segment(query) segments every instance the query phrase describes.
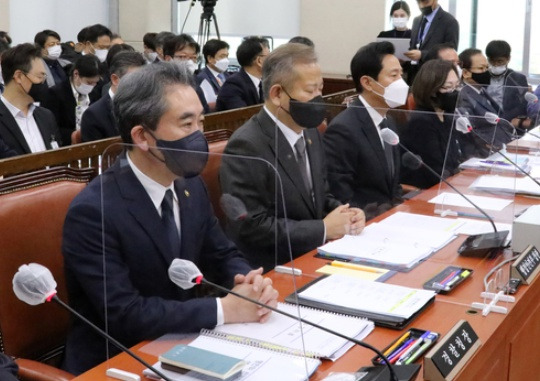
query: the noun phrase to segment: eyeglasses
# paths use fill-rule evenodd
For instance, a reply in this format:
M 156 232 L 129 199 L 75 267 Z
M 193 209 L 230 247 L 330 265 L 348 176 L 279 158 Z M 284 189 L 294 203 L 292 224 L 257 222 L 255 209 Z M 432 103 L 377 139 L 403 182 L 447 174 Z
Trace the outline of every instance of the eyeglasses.
M 457 90 L 458 89 L 458 85 L 454 86 L 448 85 L 450 86 L 445 86 L 440 88 L 439 91 L 441 93 L 451 93 Z
M 47 75 L 46 74 L 42 74 L 38 76 L 38 75 L 31 73 L 24 73 L 23 71 L 23 73 L 26 77 L 30 79 L 28 76 L 31 75 L 38 79 L 39 83 L 42 83 L 46 81 L 47 77 Z M 32 80 L 31 82 L 33 82 Z
M 195 62 L 197 62 L 198 58 L 198 56 L 196 55 L 174 55 L 173 58 L 179 60 L 191 60 Z

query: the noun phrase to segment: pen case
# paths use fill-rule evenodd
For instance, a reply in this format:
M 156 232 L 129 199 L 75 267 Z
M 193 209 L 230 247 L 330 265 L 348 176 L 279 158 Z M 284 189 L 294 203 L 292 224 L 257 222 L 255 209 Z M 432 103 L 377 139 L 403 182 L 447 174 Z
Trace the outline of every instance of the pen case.
M 474 270 L 455 266 L 448 266 L 443 270 L 433 277 L 424 283 L 423 288 L 426 289 L 435 291 L 441 294 L 446 294 L 452 291 L 453 289 L 471 276 Z M 448 279 L 452 274 L 457 272 L 457 276 L 451 277 L 456 279 Z
M 417 340 L 428 331 L 414 328 L 410 328 L 409 330 L 400 335 L 380 352 L 384 354 L 391 348 L 395 346 L 395 348 L 386 356 L 387 358 L 400 348 L 403 343 L 407 340 L 411 339 Z M 435 337 L 432 341 L 429 346 L 425 347 L 423 352 L 421 356 L 418 357 L 416 361 L 424 356 L 423 355 L 429 351 L 429 350 L 436 342 L 440 336 L 440 334 L 433 331 L 430 331 L 433 335 Z M 381 365 L 381 360 L 379 356 L 372 357 L 372 363 L 375 365 Z M 406 340 L 404 340 L 396 346 L 395 345 L 404 335 L 408 335 Z

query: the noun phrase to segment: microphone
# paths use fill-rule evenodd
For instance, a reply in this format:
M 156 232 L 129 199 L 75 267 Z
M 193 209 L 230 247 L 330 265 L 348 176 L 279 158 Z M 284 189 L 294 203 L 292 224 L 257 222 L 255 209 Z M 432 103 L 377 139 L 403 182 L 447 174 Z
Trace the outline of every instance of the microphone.
M 540 187 L 540 182 L 533 177 L 519 165 L 513 161 L 506 155 L 500 151 L 495 151 L 510 163 L 523 174 L 531 179 L 535 183 Z M 456 123 L 456 128 L 460 133 L 466 134 L 471 132 L 485 143 L 489 145 L 491 144 L 481 136 L 471 127 L 469 122 L 468 127 L 466 127 L 462 124 Z M 493 120 L 494 118 L 498 119 L 498 115 L 491 113 L 486 113 L 485 116 L 488 121 Z M 504 119 L 504 121 L 509 122 Z
M 527 91 L 524 96 L 525 100 L 529 103 L 536 103 L 538 102 L 538 98 L 534 93 Z
M 540 135 L 538 135 L 529 131 L 525 128 L 521 127 L 514 127 L 511 123 L 511 122 L 505 119 L 500 117 L 494 113 L 490 112 L 485 112 L 485 117 L 487 121 L 493 124 L 497 124 L 499 121 L 503 121 L 507 123 L 513 127 L 514 129 L 516 128 L 525 133 L 529 133 L 530 135 L 539 139 L 540 139 Z M 527 94 L 531 94 L 533 96 L 537 99 L 536 95 L 535 95 L 531 93 L 527 93 Z
M 156 369 L 108 334 L 76 311 L 58 297 L 56 289 L 57 284 L 52 274 L 48 268 L 36 263 L 20 266 L 12 281 L 13 286 L 13 290 L 18 299 L 30 305 L 36 305 L 48 302 L 53 301 L 60 305 L 89 326 L 104 338 L 114 344 L 117 348 L 126 353 L 166 381 L 173 381 Z
M 223 211 L 228 218 L 233 221 L 239 221 L 244 220 L 247 216 L 247 210 L 245 205 L 239 198 L 225 192 L 220 198 L 220 205 Z
M 482 209 L 432 168 L 423 162 L 420 156 L 414 154 L 399 141 L 399 137 L 395 132 L 388 128 L 381 129 L 381 136 L 384 142 L 393 145 L 398 145 L 407 152 L 403 155 L 402 162 L 405 165 L 410 165 L 410 169 L 417 169 L 422 166 L 452 189 L 488 219 L 494 231 L 493 233 L 487 233 L 469 236 L 460 247 L 458 250 L 459 255 L 468 256 L 483 257 L 495 253 L 498 249 L 502 248 L 509 231 L 498 231 L 492 218 Z
M 283 311 L 273 307 L 269 306 L 212 282 L 206 279 L 194 263 L 188 260 L 175 258 L 172 262 L 169 268 L 168 272 L 170 280 L 184 290 L 192 287 L 196 284 L 206 284 L 228 294 L 230 294 L 282 315 L 319 329 L 368 349 L 376 353 L 384 362 L 387 366 L 390 372 L 391 380 L 397 381 L 401 381 L 397 376 L 392 366 L 386 357 L 376 348 L 362 341 L 349 337 L 320 325 Z

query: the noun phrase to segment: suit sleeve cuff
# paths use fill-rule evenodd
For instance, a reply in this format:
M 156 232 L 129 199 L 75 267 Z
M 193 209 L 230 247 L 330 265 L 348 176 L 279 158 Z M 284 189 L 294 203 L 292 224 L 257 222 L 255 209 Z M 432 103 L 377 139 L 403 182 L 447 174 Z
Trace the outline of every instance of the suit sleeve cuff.
M 224 324 L 224 316 L 223 309 L 220 298 L 216 298 L 217 308 L 217 321 L 216 326 L 220 326 Z
M 326 241 L 326 226 L 323 221 L 323 236 L 322 245 L 324 245 Z

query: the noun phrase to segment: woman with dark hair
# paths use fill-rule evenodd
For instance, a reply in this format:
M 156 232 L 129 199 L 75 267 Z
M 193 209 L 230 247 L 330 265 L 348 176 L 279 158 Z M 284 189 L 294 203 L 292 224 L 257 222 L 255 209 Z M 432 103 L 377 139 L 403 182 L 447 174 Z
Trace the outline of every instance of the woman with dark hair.
M 55 115 L 58 126 L 60 130 L 63 146 L 71 144 L 71 135 L 73 131 L 80 128 L 80 122 L 83 114 L 90 104 L 90 100 L 89 95 L 92 91 L 100 79 L 101 73 L 101 64 L 99 60 L 95 55 L 88 54 L 80 57 L 71 67 L 69 77 L 65 80 L 50 88 L 49 96 L 41 105 L 51 110 Z
M 459 92 L 458 93 L 459 80 L 457 70 L 452 62 L 437 59 L 426 62 L 421 68 L 412 85 L 412 92 L 416 105 L 415 110 L 411 113 L 408 125 L 402 132 L 401 140 L 405 146 L 415 154 L 420 156 L 425 164 L 432 168 L 443 177 L 451 176 L 458 170 L 459 160 L 457 138 L 457 133 L 451 133 L 454 120 L 454 113 Z M 438 183 L 439 179 L 423 167 L 418 169 L 408 168 L 406 161 L 402 173 L 401 182 L 423 188 L 428 188 Z
M 390 15 L 394 29 L 387 31 L 381 31 L 377 37 L 394 38 L 411 38 L 411 30 L 407 26 L 410 16 L 410 9 L 408 5 L 405 1 L 397 1 L 393 3 L 390 11 Z

